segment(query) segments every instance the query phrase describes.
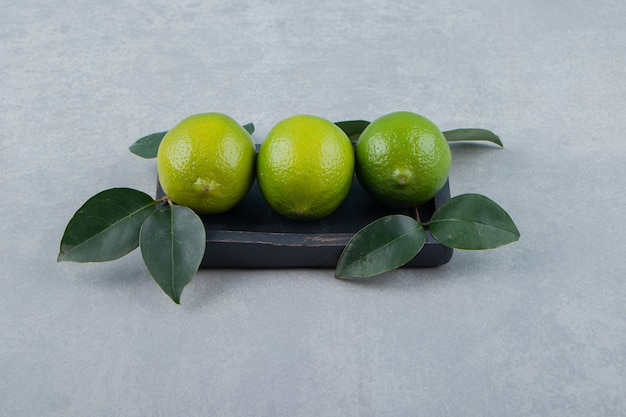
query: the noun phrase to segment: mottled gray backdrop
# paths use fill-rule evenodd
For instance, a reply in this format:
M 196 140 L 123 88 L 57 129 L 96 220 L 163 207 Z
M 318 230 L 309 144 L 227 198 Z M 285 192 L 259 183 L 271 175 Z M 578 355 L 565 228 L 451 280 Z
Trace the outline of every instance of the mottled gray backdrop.
M 10 416 L 622 416 L 626 415 L 626 267 L 624 262 L 626 117 L 626 2 L 616 0 L 366 1 L 120 1 L 1 1 L 0 21 L 0 414 Z M 455 252 L 450 264 L 434 269 L 403 269 L 360 284 L 334 280 L 332 270 L 203 270 L 184 291 L 181 306 L 173 304 L 150 278 L 137 251 L 117 261 L 101 264 L 56 264 L 59 242 L 68 219 L 87 198 L 106 188 L 124 186 L 154 193 L 156 164 L 129 154 L 127 147 L 140 136 L 168 129 L 190 113 L 223 111 L 242 123 L 255 122 L 257 143 L 281 118 L 305 112 L 333 120 L 372 119 L 394 110 L 409 110 L 428 116 L 442 128 L 483 127 L 500 134 L 506 148 L 465 144 L 453 145 L 452 195 L 476 191 L 492 198 L 509 212 L 521 230 L 520 242 L 489 252 Z

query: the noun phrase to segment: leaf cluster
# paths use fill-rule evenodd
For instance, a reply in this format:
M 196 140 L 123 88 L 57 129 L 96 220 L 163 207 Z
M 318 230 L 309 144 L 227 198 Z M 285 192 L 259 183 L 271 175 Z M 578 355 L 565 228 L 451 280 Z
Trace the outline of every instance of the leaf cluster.
M 139 247 L 144 262 L 150 274 L 158 285 L 175 303 L 179 303 L 183 289 L 193 279 L 205 255 L 206 233 L 203 222 L 197 214 L 189 208 L 174 204 L 166 198 L 156 200 L 141 191 L 128 188 L 113 188 L 94 195 L 79 208 L 67 225 L 61 243 L 57 261 L 90 262 L 102 262 L 118 259 Z M 521 234 L 506 211 L 488 198 L 479 194 L 465 194 L 450 199 L 439 207 L 428 222 L 405 215 L 389 215 L 376 220 L 355 234 L 341 253 L 334 275 L 339 279 L 369 277 L 403 266 L 423 248 L 428 232 L 441 243 L 452 248 L 473 250 L 492 249 L 518 240 Z M 459 129 L 442 133 L 449 142 L 467 141 L 487 141 L 502 147 L 500 139 L 490 131 L 482 129 Z M 130 152 L 144 158 L 155 158 L 161 141 L 167 132 L 159 132 L 142 137 L 129 147 Z M 369 122 L 362 120 L 336 122 L 354 144 Z M 254 131 L 254 123 L 242 125 L 251 135 Z
M 206 240 L 204 225 L 196 213 L 187 207 L 170 204 L 166 200 L 155 200 L 143 192 L 127 188 L 114 188 L 97 193 L 80 207 L 68 224 L 61 242 L 58 261 L 90 262 L 103 262 L 117 259 L 140 247 L 143 260 L 155 281 L 175 303 L 180 303 L 180 297 L 183 289 L 193 278 L 199 267 L 204 255 Z
M 439 207 L 427 223 L 406 215 L 389 215 L 376 220 L 356 233 L 344 248 L 337 265 L 335 273 L 336 278 L 357 278 L 374 276 L 403 266 L 420 252 L 426 240 L 426 228 L 438 242 L 450 248 L 473 250 L 493 249 L 518 240 L 520 236 L 519 231 L 506 211 L 489 198 L 479 194 L 462 194 L 448 200 Z

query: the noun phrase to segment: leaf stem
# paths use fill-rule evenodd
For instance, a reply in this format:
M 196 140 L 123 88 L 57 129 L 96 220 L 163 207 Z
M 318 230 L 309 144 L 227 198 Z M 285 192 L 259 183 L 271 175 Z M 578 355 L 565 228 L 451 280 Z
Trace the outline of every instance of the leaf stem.
M 416 205 L 414 208 L 415 218 L 418 222 L 419 223 L 423 225 L 422 221 L 421 220 L 419 212 L 419 209 Z

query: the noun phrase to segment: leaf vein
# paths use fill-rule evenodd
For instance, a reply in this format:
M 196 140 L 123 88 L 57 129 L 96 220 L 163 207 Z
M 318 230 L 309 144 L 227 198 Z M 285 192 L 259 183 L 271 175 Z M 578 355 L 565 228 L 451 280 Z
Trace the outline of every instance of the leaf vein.
M 491 224 L 478 221 L 463 219 L 449 218 L 442 220 L 438 220 L 432 221 L 428 224 L 431 225 L 438 223 L 452 222 L 457 223 L 468 223 L 481 225 L 490 228 L 511 234 L 511 235 L 518 236 L 518 233 L 513 232 L 509 230 L 498 227 Z
M 415 227 L 408 231 L 385 243 L 385 245 L 381 246 L 373 251 L 365 253 L 363 256 L 356 258 L 352 265 L 356 265 L 361 263 L 366 258 L 375 256 L 377 254 L 382 251 L 387 251 L 390 245 L 395 242 L 407 236 L 419 228 L 420 227 Z M 387 268 L 386 258 L 384 264 Z M 348 270 L 353 266 L 349 266 L 346 270 Z

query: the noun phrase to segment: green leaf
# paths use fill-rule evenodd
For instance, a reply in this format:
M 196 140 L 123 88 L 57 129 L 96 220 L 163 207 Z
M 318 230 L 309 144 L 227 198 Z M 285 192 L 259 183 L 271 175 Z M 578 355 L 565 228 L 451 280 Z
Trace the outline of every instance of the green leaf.
M 151 214 L 142 225 L 140 236 L 140 247 L 143 259 L 152 277 L 163 290 L 175 303 L 179 304 L 182 290 L 194 277 L 199 267 L 204 255 L 206 243 L 206 233 L 202 220 L 190 209 L 183 206 L 169 205 Z
M 255 127 L 253 123 L 248 123 L 244 125 L 243 124 L 243 128 L 251 135 L 254 133 L 255 129 Z
M 421 250 L 425 241 L 425 231 L 421 224 L 411 217 L 404 215 L 389 215 L 376 220 L 359 231 L 353 236 L 344 249 L 338 262 L 335 273 L 335 278 L 368 277 L 383 273 L 397 268 L 407 263 Z
M 356 143 L 360 135 L 363 131 L 370 123 L 369 121 L 361 120 L 352 120 L 348 121 L 341 121 L 335 123 L 339 128 L 343 130 L 346 135 L 350 138 L 351 142 Z
M 469 141 L 486 141 L 491 142 L 503 148 L 503 145 L 499 137 L 489 130 L 476 128 L 466 128 L 462 129 L 458 129 L 442 132 L 448 142 Z M 361 120 L 338 121 L 335 124 L 343 130 L 353 143 L 355 144 L 361 134 L 370 123 L 369 121 Z
M 517 241 L 520 236 L 518 229 L 506 211 L 493 201 L 481 194 L 462 194 L 447 201 L 436 210 L 428 224 L 431 233 L 442 244 L 451 248 L 472 250 L 493 249 Z
M 116 188 L 103 191 L 92 197 L 76 212 L 66 227 L 60 246 L 60 250 L 57 261 L 92 262 L 102 262 L 116 259 L 134 250 L 139 245 L 139 232 L 142 224 L 146 218 L 156 210 L 157 202 L 147 194 L 136 190 L 125 188 Z
M 150 159 L 155 158 L 157 155 L 158 148 L 161 142 L 167 131 L 163 131 L 165 132 L 160 132 L 151 134 L 143 137 L 139 139 L 128 148 L 133 153 L 143 158 Z
M 159 146 L 164 136 L 166 135 L 167 131 L 155 133 L 143 137 L 139 139 L 130 146 L 129 149 L 132 153 L 146 159 L 151 159 L 156 158 Z M 255 129 L 254 123 L 248 123 L 242 126 L 251 136 Z
M 486 141 L 491 142 L 501 147 L 504 147 L 499 137 L 489 130 L 473 128 L 466 128 L 464 129 L 459 129 L 448 131 L 443 132 L 445 137 L 448 142 L 469 141 Z

